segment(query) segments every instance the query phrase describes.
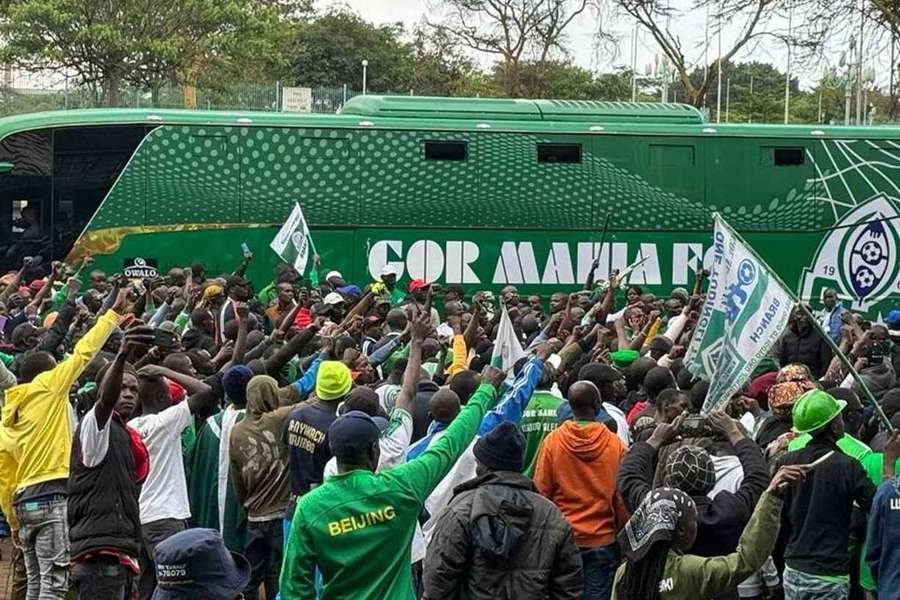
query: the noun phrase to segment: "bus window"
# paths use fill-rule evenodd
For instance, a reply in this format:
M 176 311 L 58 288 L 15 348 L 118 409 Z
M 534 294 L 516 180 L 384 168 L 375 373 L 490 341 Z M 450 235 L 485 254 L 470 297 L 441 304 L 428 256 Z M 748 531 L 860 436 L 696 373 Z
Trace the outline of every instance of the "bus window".
M 771 163 L 775 166 L 796 166 L 803 165 L 805 160 L 805 152 L 804 148 L 790 148 L 776 147 L 771 149 Z
M 52 221 L 54 256 L 58 258 L 66 255 L 77 237 L 89 221 L 147 132 L 143 125 L 123 126 L 113 126 L 61 128 L 54 131 L 53 152 L 53 190 Z
M 51 257 L 47 250 L 51 228 L 50 223 L 51 212 L 50 208 L 52 163 L 52 135 L 48 129 L 14 134 L 0 141 L 0 162 L 13 163 L 13 169 L 8 173 L 0 174 L 0 271 L 4 272 L 19 266 L 23 257 L 40 255 L 47 262 Z
M 582 155 L 581 148 L 581 144 L 543 143 L 537 143 L 537 159 L 539 163 L 581 163 Z
M 464 141 L 436 140 L 424 140 L 424 150 L 426 160 L 466 160 L 468 143 Z

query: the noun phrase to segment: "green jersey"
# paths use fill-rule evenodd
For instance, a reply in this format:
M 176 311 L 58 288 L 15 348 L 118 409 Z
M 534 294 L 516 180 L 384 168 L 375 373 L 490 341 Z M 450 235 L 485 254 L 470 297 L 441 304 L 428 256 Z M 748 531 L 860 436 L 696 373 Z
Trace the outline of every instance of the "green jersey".
M 532 476 L 538 451 L 544 438 L 558 426 L 557 411 L 563 400 L 546 390 L 539 390 L 534 392 L 525 409 L 520 424 L 521 430 L 525 438 L 524 458 L 523 462 L 525 475 Z
M 484 415 L 496 402 L 497 394 L 492 386 L 485 384 L 480 387 L 439 440 L 417 458 L 389 470 L 377 473 L 364 470 L 355 470 L 333 476 L 301 498 L 297 504 L 283 562 L 280 584 L 280 595 L 283 600 L 311 600 L 317 597 L 313 573 L 318 569 L 322 575 L 323 586 L 318 596 L 320 600 L 352 598 L 388 598 L 392 600 L 415 600 L 411 579 L 411 544 L 417 521 L 425 501 L 473 439 Z

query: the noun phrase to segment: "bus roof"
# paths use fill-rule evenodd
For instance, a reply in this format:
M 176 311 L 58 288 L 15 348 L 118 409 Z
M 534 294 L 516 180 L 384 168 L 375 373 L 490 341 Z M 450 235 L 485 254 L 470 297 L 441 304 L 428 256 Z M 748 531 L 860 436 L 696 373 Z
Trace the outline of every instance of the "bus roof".
M 394 96 L 356 96 L 347 102 L 341 113 L 372 117 L 442 119 L 465 119 L 531 121 L 552 121 L 690 124 L 701 124 L 705 121 L 702 113 L 693 106 L 674 103 L 669 104 L 655 103 L 590 101 L 584 100 L 546 100 L 500 99 Z
M 695 108 L 677 104 L 619 103 L 583 101 L 422 98 L 412 97 L 421 114 L 400 110 L 411 97 L 389 97 L 368 96 L 348 101 L 343 114 L 312 114 L 273 112 L 103 108 L 39 112 L 0 118 L 0 139 L 17 132 L 48 128 L 126 124 L 167 125 L 201 125 L 235 127 L 294 127 L 447 131 L 489 131 L 540 134 L 612 134 L 654 136 L 786 138 L 791 139 L 900 139 L 900 126 L 856 127 L 814 125 L 746 124 L 709 123 L 696 119 L 700 113 Z M 431 114 L 423 114 L 423 106 L 434 103 Z

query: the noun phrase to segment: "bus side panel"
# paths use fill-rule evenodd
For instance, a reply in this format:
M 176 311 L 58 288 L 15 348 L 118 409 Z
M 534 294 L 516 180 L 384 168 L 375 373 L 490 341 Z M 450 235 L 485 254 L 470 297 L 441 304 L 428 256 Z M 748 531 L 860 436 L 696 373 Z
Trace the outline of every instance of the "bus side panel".
M 240 204 L 240 174 L 239 148 L 230 137 L 230 128 L 213 127 L 209 128 L 178 127 L 168 128 L 149 140 L 141 150 L 150 154 L 146 163 L 148 188 L 146 225 L 181 223 L 241 223 Z
M 658 137 L 611 135 L 598 135 L 593 138 L 594 174 L 597 202 L 594 210 L 600 217 L 600 225 L 605 214 L 610 214 L 610 230 L 666 230 L 670 231 L 701 230 L 708 231 L 710 224 L 710 213 L 704 203 L 705 191 L 703 186 L 704 164 L 704 140 L 686 137 Z
M 243 221 L 251 223 L 280 223 L 286 219 L 295 203 L 299 202 L 309 223 L 326 223 L 331 224 L 354 223 L 358 218 L 359 191 L 357 134 L 346 130 L 277 128 L 241 128 L 236 138 L 241 154 L 242 180 L 242 194 L 241 211 Z
M 436 131 L 432 132 L 396 130 L 363 130 L 357 132 L 362 165 L 358 223 L 365 224 L 387 223 L 399 226 L 431 226 L 441 223 L 450 226 L 476 226 L 486 218 L 480 177 L 483 159 L 480 141 L 468 133 Z M 432 144 L 452 146 L 461 152 L 456 156 L 448 156 L 446 150 L 441 158 L 429 158 L 426 154 L 426 145 Z
M 593 163 L 590 152 L 590 138 L 586 136 L 555 134 L 496 133 L 480 132 L 477 136 L 481 151 L 481 174 L 482 196 L 479 205 L 481 217 L 474 225 L 479 226 L 568 229 L 589 229 L 596 226 L 597 219 L 593 209 L 594 189 L 592 183 Z M 541 149 L 560 152 L 553 161 L 540 162 Z M 578 154 L 578 161 L 564 162 L 562 151 L 570 151 Z

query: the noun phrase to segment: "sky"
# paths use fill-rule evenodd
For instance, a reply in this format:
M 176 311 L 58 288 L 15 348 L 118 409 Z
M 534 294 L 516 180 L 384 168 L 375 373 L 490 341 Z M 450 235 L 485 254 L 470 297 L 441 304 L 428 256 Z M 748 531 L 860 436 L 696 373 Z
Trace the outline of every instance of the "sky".
M 618 35 L 618 52 L 607 51 L 596 52 L 592 33 L 596 28 L 596 15 L 585 12 L 572 24 L 568 44 L 573 61 L 580 66 L 599 72 L 610 71 L 617 67 L 632 65 L 633 20 L 623 17 L 617 17 L 611 25 Z M 435 15 L 440 5 L 439 0 L 343 0 L 343 4 L 364 18 L 377 24 L 400 22 L 410 28 L 421 22 L 425 14 Z M 694 11 L 672 23 L 671 28 L 681 39 L 689 59 L 696 60 L 702 59 L 704 42 L 706 35 L 705 12 Z M 807 88 L 812 86 L 826 67 L 837 66 L 844 45 L 843 40 L 838 39 L 831 42 L 821 56 L 804 64 L 794 63 L 793 72 L 800 80 L 801 86 Z M 739 62 L 754 60 L 773 63 L 782 71 L 786 69 L 787 51 L 784 42 L 770 39 L 747 45 L 735 58 Z M 648 32 L 643 31 L 638 33 L 637 72 L 644 72 L 660 52 Z M 882 48 L 870 47 L 866 54 L 868 65 L 874 69 L 878 84 L 886 85 L 889 75 L 889 53 Z M 722 43 L 725 52 L 736 35 L 741 21 L 723 28 Z M 714 60 L 718 49 L 716 36 L 710 33 L 709 61 Z M 670 0 L 672 8 L 686 9 L 693 4 L 693 0 Z M 787 15 L 779 15 L 773 19 L 773 26 L 787 29 Z M 334 2 L 320 1 L 318 7 L 333 6 Z M 483 63 L 488 62 L 482 57 L 474 57 Z

